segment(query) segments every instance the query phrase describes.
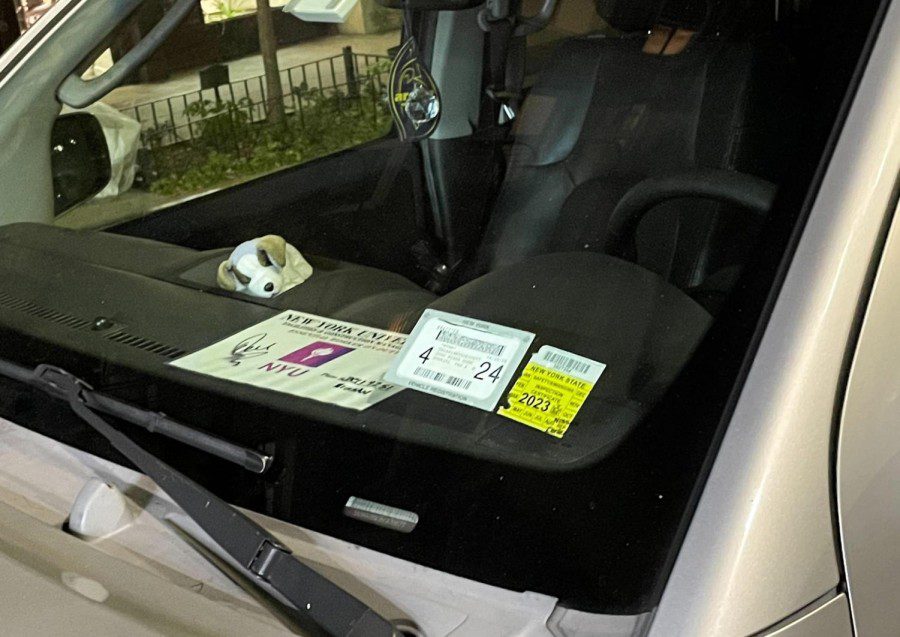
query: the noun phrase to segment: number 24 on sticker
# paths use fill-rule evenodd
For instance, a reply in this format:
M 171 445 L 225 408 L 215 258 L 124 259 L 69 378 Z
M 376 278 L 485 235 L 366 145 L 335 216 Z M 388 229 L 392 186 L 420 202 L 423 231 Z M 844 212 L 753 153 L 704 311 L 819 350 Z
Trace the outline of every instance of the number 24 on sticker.
M 479 371 L 474 374 L 474 378 L 480 380 L 487 380 L 484 376 L 485 373 L 489 379 L 490 378 L 492 383 L 496 382 L 500 377 L 503 369 L 503 365 L 496 366 L 492 369 L 490 362 L 482 362 L 479 367 Z

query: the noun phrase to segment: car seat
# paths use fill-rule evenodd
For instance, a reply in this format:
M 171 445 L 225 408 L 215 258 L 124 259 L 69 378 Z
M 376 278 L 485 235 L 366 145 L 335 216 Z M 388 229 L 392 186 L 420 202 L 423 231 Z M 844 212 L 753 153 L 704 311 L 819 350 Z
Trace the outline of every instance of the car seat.
M 597 11 L 620 35 L 592 35 L 566 40 L 557 49 L 525 101 L 516 127 L 507 172 L 474 265 L 465 279 L 539 254 L 564 251 L 604 251 L 611 213 L 624 194 L 642 180 L 701 168 L 743 172 L 777 183 L 784 172 L 784 149 L 791 141 L 793 104 L 789 88 L 790 66 L 789 54 L 768 35 L 772 29 L 771 7 L 739 0 L 600 0 Z M 660 204 L 640 223 L 635 240 L 637 262 L 685 290 L 701 286 L 721 270 L 742 261 L 756 225 L 715 200 L 679 199 Z

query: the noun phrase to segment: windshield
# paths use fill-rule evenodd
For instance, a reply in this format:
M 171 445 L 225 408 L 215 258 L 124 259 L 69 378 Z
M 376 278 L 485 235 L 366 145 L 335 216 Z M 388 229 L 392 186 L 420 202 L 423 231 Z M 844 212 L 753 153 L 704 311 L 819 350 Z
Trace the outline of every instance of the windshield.
M 623 614 L 649 611 L 657 600 L 752 347 L 751 342 L 817 180 L 877 4 L 778 3 L 560 0 L 547 25 L 526 20 L 544 3 L 527 1 L 509 16 L 493 17 L 482 6 L 458 11 L 403 11 L 361 0 L 336 21 L 301 20 L 294 2 L 197 2 L 158 48 L 112 89 L 85 107 L 75 100 L 117 73 L 175 3 L 147 1 L 119 15 L 90 1 L 36 45 L 35 60 L 67 39 L 72 54 L 45 93 L 34 87 L 34 116 L 0 152 L 24 171 L 0 213 L 0 357 L 28 367 L 47 362 L 76 374 L 104 393 L 274 458 L 271 470 L 259 476 L 166 439 L 136 431 L 137 442 L 227 501 L 408 560 L 505 588 L 543 592 L 578 610 Z M 96 454 L 122 460 L 63 408 L 2 380 L 0 415 Z M 28 82 L 27 63 L 7 80 Z

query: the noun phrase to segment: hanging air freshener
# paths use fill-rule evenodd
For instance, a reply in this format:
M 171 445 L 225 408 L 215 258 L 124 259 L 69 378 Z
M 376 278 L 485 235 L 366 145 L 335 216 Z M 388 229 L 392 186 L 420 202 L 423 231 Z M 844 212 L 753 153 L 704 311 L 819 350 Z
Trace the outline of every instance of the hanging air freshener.
M 411 36 L 405 42 L 395 57 L 391 67 L 389 79 L 391 113 L 398 129 L 399 139 L 409 141 L 413 141 L 427 137 L 432 134 L 437 127 L 440 116 L 440 96 L 433 78 L 419 59 L 418 50 L 414 40 Z

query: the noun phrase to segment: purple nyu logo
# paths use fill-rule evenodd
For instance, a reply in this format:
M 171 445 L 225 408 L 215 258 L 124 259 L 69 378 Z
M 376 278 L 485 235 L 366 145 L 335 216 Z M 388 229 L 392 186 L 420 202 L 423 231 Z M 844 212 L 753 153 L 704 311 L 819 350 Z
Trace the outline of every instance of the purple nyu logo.
M 354 351 L 354 348 L 344 346 L 328 342 L 321 341 L 317 341 L 283 356 L 278 360 L 290 363 L 302 365 L 308 367 L 318 367 L 347 353 Z

